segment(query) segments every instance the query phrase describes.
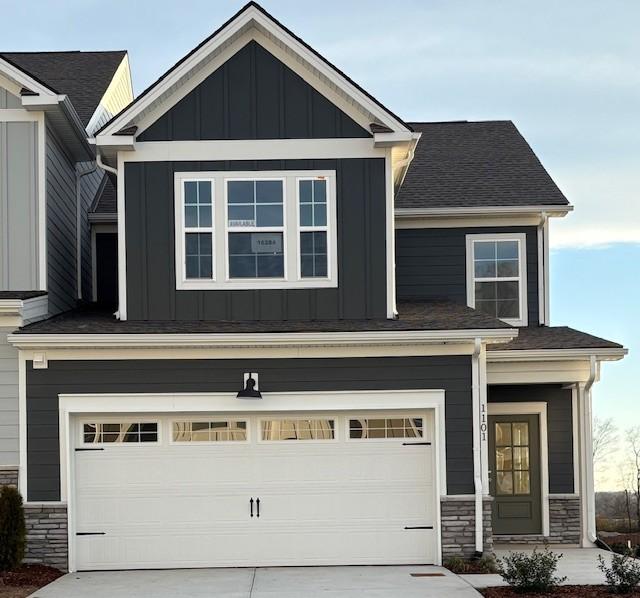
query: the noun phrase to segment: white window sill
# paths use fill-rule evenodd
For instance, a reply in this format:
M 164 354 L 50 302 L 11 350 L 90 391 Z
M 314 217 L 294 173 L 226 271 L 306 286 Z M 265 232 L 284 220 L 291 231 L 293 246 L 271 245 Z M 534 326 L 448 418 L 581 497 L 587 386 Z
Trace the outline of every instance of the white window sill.
M 265 289 L 269 290 L 278 289 L 284 290 L 289 289 L 337 288 L 339 283 L 335 280 L 323 279 L 315 279 L 292 281 L 280 280 L 231 280 L 218 282 L 207 280 L 187 280 L 176 283 L 176 290 L 256 290 Z

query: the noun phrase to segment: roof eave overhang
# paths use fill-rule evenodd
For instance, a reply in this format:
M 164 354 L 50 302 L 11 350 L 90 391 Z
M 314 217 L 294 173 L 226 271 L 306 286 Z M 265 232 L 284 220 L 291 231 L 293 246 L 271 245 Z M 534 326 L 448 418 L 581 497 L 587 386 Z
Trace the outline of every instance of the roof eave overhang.
M 47 349 L 62 348 L 66 349 L 89 348 L 149 348 L 178 347 L 192 348 L 223 347 L 233 348 L 242 347 L 260 348 L 277 347 L 388 346 L 473 343 L 477 338 L 487 343 L 506 343 L 517 337 L 518 329 L 476 329 L 458 330 L 334 332 L 292 333 L 247 333 L 143 334 L 29 334 L 21 333 L 8 335 L 8 342 L 19 349 Z
M 117 223 L 118 219 L 117 213 L 100 213 L 94 212 L 88 214 L 88 218 L 90 223 L 94 224 L 98 224 L 102 223 L 104 224 Z
M 571 205 L 537 205 L 533 204 L 525 206 L 489 206 L 467 207 L 421 208 L 395 208 L 395 219 L 430 218 L 456 218 L 479 217 L 540 216 L 544 214 L 550 217 L 564 217 L 575 208 Z
M 53 95 L 30 95 L 22 96 L 22 106 L 29 111 L 41 111 L 46 114 L 50 125 L 72 153 L 73 157 L 79 161 L 92 160 L 96 157 L 94 150 L 88 141 L 87 134 L 79 117 L 67 95 L 61 94 Z
M 622 347 L 618 348 L 595 348 L 559 349 L 506 350 L 491 350 L 487 351 L 487 361 L 492 362 L 546 361 L 587 360 L 594 356 L 598 361 L 618 361 L 624 358 L 628 353 L 628 349 Z

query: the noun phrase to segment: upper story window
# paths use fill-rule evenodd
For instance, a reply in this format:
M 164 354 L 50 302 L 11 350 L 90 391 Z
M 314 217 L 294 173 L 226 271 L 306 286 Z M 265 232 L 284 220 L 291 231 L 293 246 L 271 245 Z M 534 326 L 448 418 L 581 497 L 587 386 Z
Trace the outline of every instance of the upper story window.
M 178 289 L 234 289 L 324 287 L 337 287 L 337 249 L 335 171 L 270 172 L 251 172 L 177 173 L 175 186 L 176 216 L 176 281 Z
M 489 234 L 467 235 L 467 301 L 469 306 L 514 325 L 527 326 L 526 241 L 526 234 Z

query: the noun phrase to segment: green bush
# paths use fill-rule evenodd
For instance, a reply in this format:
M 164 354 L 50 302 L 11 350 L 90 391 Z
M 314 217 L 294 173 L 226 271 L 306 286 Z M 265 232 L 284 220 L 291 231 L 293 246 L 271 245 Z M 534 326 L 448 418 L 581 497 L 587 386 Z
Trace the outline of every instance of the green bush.
M 20 565 L 24 556 L 26 537 L 25 521 L 23 503 L 21 495 L 15 488 L 8 486 L 3 486 L 0 492 L 0 571 L 12 569 Z
M 483 573 L 490 574 L 498 573 L 498 569 L 496 559 L 492 556 L 482 556 L 478 561 L 478 566 Z
M 456 574 L 462 574 L 467 573 L 468 569 L 468 565 L 466 560 L 458 556 L 454 556 L 447 559 L 444 563 L 444 567 L 450 571 Z
M 542 552 L 535 550 L 530 554 L 519 552 L 510 552 L 509 556 L 497 560 L 497 566 L 498 572 L 504 580 L 518 592 L 546 593 L 565 581 L 567 577 L 559 577 L 555 575 L 558 562 L 563 554 L 555 554 L 546 547 Z
M 611 566 L 607 566 L 605 561 L 600 554 L 598 557 L 599 563 L 598 567 L 605 575 L 606 582 L 615 593 L 624 594 L 631 592 L 640 582 L 640 563 L 633 558 L 630 553 L 621 555 L 619 554 L 614 554 L 611 562 Z

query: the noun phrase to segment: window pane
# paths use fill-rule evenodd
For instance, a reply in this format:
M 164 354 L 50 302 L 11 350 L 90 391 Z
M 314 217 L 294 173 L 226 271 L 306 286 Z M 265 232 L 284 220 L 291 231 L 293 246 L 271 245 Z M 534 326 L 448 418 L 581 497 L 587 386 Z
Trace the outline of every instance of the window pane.
M 302 419 L 300 420 L 270 420 L 261 422 L 262 440 L 272 441 L 289 440 L 330 440 L 335 438 L 335 424 L 334 420 L 319 419 Z
M 514 453 L 514 469 L 519 470 L 529 470 L 529 447 L 516 447 L 513 449 Z
M 496 472 L 496 490 L 498 495 L 513 495 L 513 476 L 512 472 Z
M 507 445 L 507 446 L 511 444 L 511 424 L 507 423 L 496 423 L 495 425 L 496 445 L 501 446 Z
M 200 181 L 198 184 L 198 204 L 211 204 L 211 181 Z
M 512 447 L 497 447 L 496 450 L 496 470 L 511 470 L 513 465 L 512 454 Z
M 198 207 L 196 206 L 185 205 L 185 227 L 198 227 Z
M 498 260 L 497 265 L 497 277 L 517 277 L 519 274 L 519 264 L 518 260 Z M 476 276 L 480 276 L 477 273 Z
M 475 269 L 475 278 L 490 278 L 496 276 L 496 262 L 493 260 L 476 260 L 474 265 Z
M 519 306 L 519 301 L 508 300 L 510 301 L 498 301 L 496 304 L 497 308 L 496 313 L 497 318 L 512 318 L 517 319 L 520 317 Z
M 497 299 L 502 300 L 510 299 L 519 300 L 519 282 L 515 281 L 510 281 L 506 282 L 495 282 L 497 294 L 496 293 Z
M 299 182 L 299 199 L 300 203 L 312 203 L 313 199 L 313 181 L 309 180 L 303 180 Z
M 211 206 L 204 205 L 198 208 L 199 218 L 198 227 L 212 227 L 212 211 Z
M 300 226 L 313 226 L 313 206 L 310 204 L 300 205 Z
M 186 277 L 189 279 L 208 278 L 212 278 L 212 237 L 211 233 L 187 233 L 185 241 L 186 257 L 185 261 L 186 271 Z
M 256 203 L 283 203 L 283 183 L 279 180 L 274 181 L 256 181 Z
M 301 274 L 303 278 L 318 277 L 327 277 L 327 233 L 323 231 L 317 231 L 315 232 L 302 232 L 300 237 L 301 257 Z
M 481 300 L 495 300 L 497 297 L 497 282 L 475 282 L 475 295 L 476 301 Z
M 246 432 L 246 422 L 242 421 L 218 421 L 212 422 L 208 421 L 188 422 L 173 422 L 173 440 L 176 442 L 205 442 L 228 441 L 243 441 L 247 439 Z
M 283 226 L 283 207 L 281 203 L 280 205 L 260 205 L 256 206 L 256 226 L 261 227 Z
M 237 203 L 254 204 L 254 181 L 227 181 L 227 200 L 229 204 Z
M 322 179 L 320 180 L 313 180 L 314 203 L 326 203 L 326 180 Z
M 141 423 L 119 422 L 117 423 L 109 423 L 87 424 L 83 424 L 83 439 L 85 443 L 125 443 L 156 442 L 158 441 L 157 423 Z
M 514 474 L 514 493 L 517 495 L 523 495 L 530 494 L 530 475 L 529 471 L 515 471 Z
M 518 259 L 518 241 L 501 241 L 497 243 L 497 253 L 496 255 L 497 259 Z
M 474 244 L 474 258 L 477 260 L 496 260 L 496 243 L 492 241 L 475 241 Z
M 402 418 L 376 419 L 363 418 L 349 420 L 349 437 L 353 439 L 374 439 L 397 438 L 419 438 L 423 437 L 423 422 L 421 418 Z
M 518 423 L 513 423 L 513 446 L 528 446 L 529 442 L 528 423 L 524 422 Z
M 326 213 L 326 204 L 319 204 L 315 203 L 314 206 L 314 223 L 313 221 L 314 226 L 326 226 L 327 222 Z
M 252 227 L 256 225 L 255 208 L 253 204 L 249 205 L 228 205 L 228 222 L 229 226 L 237 226 Z
M 229 273 L 231 278 L 280 278 L 284 276 L 283 233 L 279 232 L 271 233 L 229 233 Z
M 185 197 L 185 204 L 194 204 L 194 205 L 198 203 L 197 198 L 198 196 L 197 183 L 192 181 L 188 181 L 184 183 Z

